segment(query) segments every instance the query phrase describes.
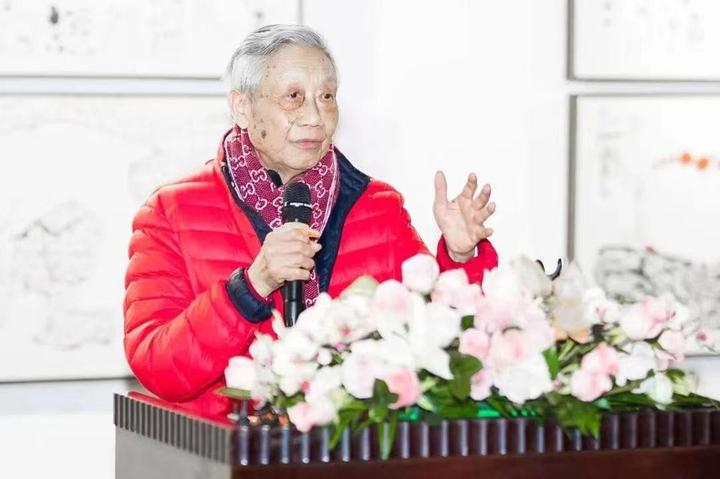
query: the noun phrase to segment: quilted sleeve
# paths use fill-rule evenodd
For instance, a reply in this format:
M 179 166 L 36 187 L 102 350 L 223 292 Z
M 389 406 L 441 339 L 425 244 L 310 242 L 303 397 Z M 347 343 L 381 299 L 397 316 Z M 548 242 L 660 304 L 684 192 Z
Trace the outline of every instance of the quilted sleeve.
M 498 267 L 498 256 L 492 244 L 487 240 L 481 241 L 477 246 L 475 256 L 465 263 L 457 263 L 450 257 L 443 237 L 441 236 L 437 246 L 436 258 L 441 271 L 462 268 L 466 271 L 470 282 L 482 282 L 484 271 Z M 401 277 L 400 273 L 402 262 L 415 255 L 421 253 L 430 254 L 428 249 L 411 223 L 410 215 L 404 207 L 404 200 L 399 193 L 395 192 L 398 200 L 395 208 L 396 246 L 397 251 L 396 258 L 396 276 Z
M 218 281 L 205 291 L 196 294 L 191 286 L 186 267 L 175 234 L 164 215 L 160 199 L 156 194 L 143 206 L 135 216 L 129 250 L 130 259 L 125 279 L 126 293 L 124 303 L 124 346 L 128 363 L 140 382 L 149 390 L 164 399 L 176 402 L 184 402 L 195 398 L 220 379 L 230 357 L 246 353 L 258 325 L 248 321 L 239 314 L 227 292 L 227 280 Z

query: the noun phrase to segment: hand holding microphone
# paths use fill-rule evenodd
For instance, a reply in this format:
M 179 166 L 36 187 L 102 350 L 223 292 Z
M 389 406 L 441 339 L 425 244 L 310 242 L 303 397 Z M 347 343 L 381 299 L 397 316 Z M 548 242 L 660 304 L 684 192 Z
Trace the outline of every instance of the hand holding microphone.
M 321 249 L 321 245 L 315 241 L 321 234 L 308 226 L 312 216 L 309 188 L 303 183 L 288 184 L 283 199 L 283 225 L 267 235 L 258 255 L 247 270 L 248 278 L 257 292 L 263 296 L 267 296 L 284 285 L 285 308 L 288 309 L 288 292 L 294 301 L 299 300 L 299 304 L 294 309 L 302 310 L 302 282 L 309 280 L 311 270 L 315 267 L 314 256 Z

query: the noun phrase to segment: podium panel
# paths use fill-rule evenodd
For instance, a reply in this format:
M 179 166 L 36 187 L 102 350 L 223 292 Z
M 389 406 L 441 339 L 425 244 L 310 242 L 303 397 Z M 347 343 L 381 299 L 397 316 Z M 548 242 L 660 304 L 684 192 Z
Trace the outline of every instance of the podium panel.
M 699 478 L 720 477 L 720 410 L 695 410 L 668 412 L 646 411 L 604 416 L 599 439 L 583 437 L 576 431 L 566 433 L 554 424 L 539 425 L 529 418 L 450 420 L 431 425 L 424 422 L 400 423 L 390 460 L 382 461 L 378 458 L 377 435 L 373 427 L 353 436 L 347 430 L 334 450 L 329 449 L 330 430 L 326 428 L 317 428 L 307 433 L 300 433 L 290 426 L 241 426 L 222 418 L 205 418 L 186 412 L 174 405 L 136 393 L 115 396 L 116 456 L 116 477 L 139 479 L 154 477 L 191 478 L 321 478 L 366 479 L 374 474 L 395 479 L 441 477 L 445 479 L 476 477 L 499 478 L 568 477 L 572 474 L 584 478 L 630 477 L 634 479 Z

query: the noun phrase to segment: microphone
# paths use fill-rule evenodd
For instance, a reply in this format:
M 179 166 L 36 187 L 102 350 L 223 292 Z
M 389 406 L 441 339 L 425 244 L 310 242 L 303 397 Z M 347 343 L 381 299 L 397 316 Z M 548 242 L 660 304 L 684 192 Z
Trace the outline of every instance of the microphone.
M 283 196 L 282 219 L 283 223 L 292 222 L 298 222 L 309 225 L 312 218 L 312 207 L 310 189 L 305 183 L 296 182 L 288 184 L 285 189 Z M 293 326 L 296 322 L 299 315 L 304 310 L 304 301 L 303 280 L 286 281 L 282 288 L 282 292 L 284 303 L 284 322 L 287 327 Z

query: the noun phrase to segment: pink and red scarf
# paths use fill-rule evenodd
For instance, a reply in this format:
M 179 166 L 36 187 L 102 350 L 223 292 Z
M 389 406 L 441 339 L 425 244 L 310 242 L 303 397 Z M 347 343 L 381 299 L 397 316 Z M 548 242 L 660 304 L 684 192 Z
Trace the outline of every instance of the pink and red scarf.
M 250 140 L 247 130 L 241 129 L 236 125 L 226 136 L 224 142 L 225 157 L 237 196 L 249 207 L 258 212 L 268 226 L 273 230 L 282 225 L 281 215 L 284 186 L 276 186 L 269 176 L 267 168 L 262 165 L 255 149 Z M 339 185 L 337 159 L 332 144 L 328 151 L 315 166 L 292 180 L 309 185 L 313 207 L 311 227 L 322 233 L 327 223 L 338 193 Z M 312 305 L 319 294 L 319 282 L 314 269 L 304 287 L 306 307 Z

